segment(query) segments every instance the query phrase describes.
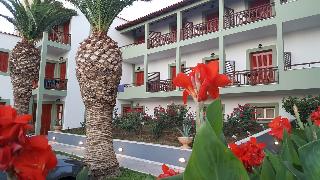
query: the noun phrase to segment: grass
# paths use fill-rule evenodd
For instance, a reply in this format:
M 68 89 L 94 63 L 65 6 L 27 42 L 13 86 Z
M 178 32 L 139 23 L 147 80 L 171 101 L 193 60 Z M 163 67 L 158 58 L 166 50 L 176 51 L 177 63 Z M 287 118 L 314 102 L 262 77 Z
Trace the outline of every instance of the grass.
M 120 168 L 120 176 L 113 178 L 109 178 L 105 180 L 155 180 L 155 176 L 154 178 L 153 176 L 138 172 L 124 168 Z M 55 151 L 56 154 L 70 157 L 71 159 L 75 159 L 81 161 L 83 161 L 83 158 L 73 155 L 63 152 L 59 151 Z

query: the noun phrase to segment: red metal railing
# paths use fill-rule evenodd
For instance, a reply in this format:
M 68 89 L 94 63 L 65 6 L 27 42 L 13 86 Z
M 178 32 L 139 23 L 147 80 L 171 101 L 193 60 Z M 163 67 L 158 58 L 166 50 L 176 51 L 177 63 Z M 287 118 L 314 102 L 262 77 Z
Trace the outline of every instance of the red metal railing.
M 224 16 L 224 27 L 227 28 L 228 28 L 245 24 L 253 22 L 258 20 L 265 19 L 271 17 L 275 15 L 275 12 L 273 11 L 274 3 L 270 3 L 246 10 L 238 12 Z
M 164 45 L 173 43 L 177 41 L 177 35 L 176 31 L 174 31 L 172 32 L 151 38 L 148 39 L 148 48 L 152 48 Z
M 199 36 L 210 33 L 218 31 L 219 27 L 219 22 L 218 18 L 215 18 L 215 19 L 202 23 L 197 24 L 190 27 L 186 27 L 181 29 L 181 40 L 189 39 L 194 37 Z
M 56 78 L 52 79 L 44 79 L 44 88 L 47 89 L 62 90 L 66 90 L 67 88 L 67 81 L 69 80 L 65 79 Z
M 51 41 L 60 43 L 65 44 L 69 44 L 70 46 L 71 42 L 71 34 L 68 34 L 63 32 L 51 31 L 53 32 L 49 33 L 48 40 Z
M 266 84 L 277 83 L 278 81 L 278 69 L 277 67 L 273 67 L 271 68 L 267 68 L 252 70 L 237 71 L 229 73 L 226 73 L 226 74 L 229 78 L 231 81 L 232 82 L 228 85 L 231 86 L 236 86 L 249 85 Z

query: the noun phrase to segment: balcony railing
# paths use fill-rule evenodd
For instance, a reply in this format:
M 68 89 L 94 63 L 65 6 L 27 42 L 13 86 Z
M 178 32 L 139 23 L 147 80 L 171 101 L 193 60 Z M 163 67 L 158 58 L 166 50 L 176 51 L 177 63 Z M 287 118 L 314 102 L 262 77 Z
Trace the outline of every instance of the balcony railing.
M 62 90 L 66 90 L 67 88 L 67 81 L 69 80 L 65 79 L 62 79 L 56 78 L 54 79 L 44 79 L 44 88 L 47 89 Z
M 267 4 L 246 10 L 230 14 L 224 16 L 224 28 L 229 28 L 245 24 L 268 18 L 272 17 L 275 15 L 274 8 L 274 3 L 269 3 L 271 4 Z
M 168 80 L 161 80 L 155 81 L 151 81 L 147 83 L 147 92 L 158 92 L 163 91 L 167 92 L 175 90 L 176 88 L 173 84 L 171 79 L 166 79 Z
M 49 34 L 48 39 L 50 41 L 56 42 L 64 44 L 69 44 L 70 46 L 71 42 L 71 34 L 69 34 L 62 32 L 53 31 Z
M 186 27 L 182 29 L 181 30 L 181 40 L 189 39 L 194 37 L 199 36 L 210 33 L 218 31 L 219 22 L 218 18 L 215 18 L 215 19 L 202 23 L 190 26 L 191 27 Z
M 173 43 L 177 41 L 177 35 L 176 31 L 171 32 L 166 34 L 156 36 L 148 39 L 148 48 L 152 48 L 164 45 Z
M 320 67 L 320 61 L 317 61 L 313 62 L 303 63 L 293 64 L 285 65 L 285 69 L 284 67 L 285 70 L 301 69 L 305 69 L 309 68 Z
M 267 68 L 252 70 L 237 71 L 230 73 L 226 73 L 227 77 L 228 76 L 231 81 L 232 82 L 228 85 L 231 86 L 239 86 L 248 85 L 267 84 L 278 83 L 278 79 L 279 77 L 278 72 L 278 68 L 276 67 L 270 67 L 272 68 Z

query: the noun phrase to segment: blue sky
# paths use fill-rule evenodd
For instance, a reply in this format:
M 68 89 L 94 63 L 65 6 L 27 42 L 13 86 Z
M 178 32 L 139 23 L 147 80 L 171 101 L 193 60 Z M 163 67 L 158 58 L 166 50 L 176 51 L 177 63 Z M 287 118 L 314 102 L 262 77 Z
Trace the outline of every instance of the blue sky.
M 131 6 L 124 9 L 119 15 L 121 17 L 127 20 L 133 20 L 140 17 L 150 13 L 156 11 L 173 4 L 183 0 L 152 0 L 151 2 L 147 2 L 137 1 Z M 11 34 L 14 30 L 13 26 L 8 22 L 4 19 L 0 17 L 0 31 L 7 32 L 11 32 Z M 0 5 L 0 13 L 6 15 L 10 15 L 10 13 L 1 3 Z M 71 5 L 66 4 L 67 8 Z

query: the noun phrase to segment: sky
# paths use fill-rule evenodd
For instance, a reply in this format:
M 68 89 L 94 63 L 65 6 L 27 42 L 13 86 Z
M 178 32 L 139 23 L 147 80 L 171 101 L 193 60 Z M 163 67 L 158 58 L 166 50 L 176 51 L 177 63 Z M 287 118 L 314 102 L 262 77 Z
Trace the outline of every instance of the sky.
M 148 14 L 152 12 L 156 11 L 168 6 L 176 3 L 181 1 L 183 0 L 152 0 L 151 2 L 147 2 L 139 1 L 134 2 L 133 5 L 126 8 L 119 14 L 119 17 L 123 18 L 130 21 L 138 18 Z M 0 17 L 0 31 L 5 32 L 13 33 L 14 29 L 14 27 L 7 21 L 4 18 Z M 2 14 L 10 16 L 10 12 L 1 4 L 0 5 L 0 14 Z M 65 7 L 70 7 L 67 3 Z

